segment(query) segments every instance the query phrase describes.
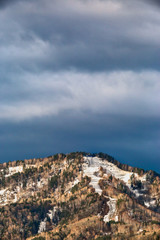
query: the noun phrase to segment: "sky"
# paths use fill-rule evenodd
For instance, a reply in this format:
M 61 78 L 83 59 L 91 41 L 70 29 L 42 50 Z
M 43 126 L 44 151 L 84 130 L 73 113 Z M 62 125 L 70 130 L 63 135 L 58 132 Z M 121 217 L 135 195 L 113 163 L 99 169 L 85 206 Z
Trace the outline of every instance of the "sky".
M 160 29 L 160 5 L 159 0 L 55 0 L 0 0 L 0 162 L 32 158 L 44 157 L 62 152 L 67 153 L 74 151 L 99 152 L 108 153 L 123 163 L 160 172 Z

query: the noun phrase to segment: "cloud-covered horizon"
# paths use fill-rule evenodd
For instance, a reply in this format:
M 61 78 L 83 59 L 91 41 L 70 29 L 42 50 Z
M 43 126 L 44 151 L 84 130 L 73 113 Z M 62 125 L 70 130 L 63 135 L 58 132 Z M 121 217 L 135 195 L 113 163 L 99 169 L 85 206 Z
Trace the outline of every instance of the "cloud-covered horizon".
M 0 128 L 1 132 L 0 141 L 2 148 L 0 155 L 0 162 L 16 159 L 22 159 L 28 156 L 43 156 L 48 153 L 78 151 L 85 150 L 95 152 L 102 151 L 107 152 L 131 165 L 137 164 L 146 168 L 159 169 L 159 161 L 160 155 L 158 151 L 160 130 L 159 122 L 160 114 L 159 108 L 160 98 L 160 67 L 159 62 L 160 50 L 159 46 L 160 32 L 160 22 L 159 1 L 141 0 L 126 1 L 122 0 L 46 0 L 32 1 L 6 0 L 0 2 Z

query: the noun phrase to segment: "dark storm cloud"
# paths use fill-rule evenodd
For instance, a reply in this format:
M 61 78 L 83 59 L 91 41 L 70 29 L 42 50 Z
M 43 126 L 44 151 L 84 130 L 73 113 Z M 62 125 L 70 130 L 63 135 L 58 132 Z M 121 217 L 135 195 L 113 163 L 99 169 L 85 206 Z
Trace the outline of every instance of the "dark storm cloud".
M 11 5 L 12 8 L 12 5 L 21 1 L 22 2 L 29 1 L 27 2 L 32 1 L 34 0 L 0 0 L 0 11 L 1 9 L 1 8 L 8 7 Z
M 3 7 L 13 2 L 11 1 L 13 0 L 1 0 L 0 3 L 0 7 Z
M 89 114 L 91 115 L 83 114 L 77 117 L 70 112 L 66 112 L 58 116 L 47 118 L 37 119 L 30 122 L 24 122 L 16 124 L 11 124 L 8 128 L 8 124 L 0 124 L 1 134 L 0 140 L 1 150 L 0 157 L 3 161 L 8 160 L 28 158 L 39 157 L 44 157 L 59 152 L 81 151 L 97 152 L 101 151 L 109 153 L 123 162 L 136 166 L 152 169 L 158 171 L 160 171 L 158 159 L 160 155 L 158 151 L 158 142 L 159 140 L 158 131 L 160 131 L 160 124 L 158 118 L 129 117 L 117 115 L 101 115 Z
M 36 157 L 49 155 L 57 152 L 84 151 L 96 152 L 103 151 L 115 156 L 118 159 L 131 165 L 154 169 L 158 171 L 160 154 L 158 150 L 160 130 L 159 112 L 157 111 L 159 104 L 160 76 L 160 72 L 143 72 L 139 73 L 122 71 L 121 72 L 99 73 L 75 73 L 71 72 L 57 73 L 49 73 L 35 75 L 23 73 L 16 81 L 16 90 L 14 87 L 14 82 L 11 78 L 10 86 L 10 90 L 5 83 L 0 91 L 1 98 L 0 111 L 0 137 L 1 153 L 0 157 L 1 161 Z
M 154 2 L 159 5 L 160 5 L 160 1 L 158 0 L 153 0 L 153 2 Z
M 0 0 L 0 11 L 1 9 L 1 8 L 8 7 L 8 6 L 13 4 L 21 0 Z M 23 1 L 24 0 L 22 0 L 22 1 Z
M 158 0 L 149 0 L 147 1 L 151 4 L 157 4 L 155 5 L 160 6 L 160 1 Z
M 159 62 L 160 50 L 159 46 L 160 32 L 160 13 L 156 4 L 151 4 L 147 1 L 132 0 L 128 1 L 120 0 L 107 1 L 93 0 L 58 0 L 20 1 L 0 1 L 1 12 L 0 17 L 0 142 L 1 150 L 0 161 L 37 156 L 44 156 L 58 152 L 67 152 L 81 150 L 94 152 L 103 151 L 111 154 L 123 161 L 131 160 L 130 164 L 154 169 L 158 168 L 159 151 L 157 151 L 159 143 L 159 120 L 160 114 L 159 110 L 160 94 L 160 71 Z M 150 166 L 153 160 L 155 166 Z

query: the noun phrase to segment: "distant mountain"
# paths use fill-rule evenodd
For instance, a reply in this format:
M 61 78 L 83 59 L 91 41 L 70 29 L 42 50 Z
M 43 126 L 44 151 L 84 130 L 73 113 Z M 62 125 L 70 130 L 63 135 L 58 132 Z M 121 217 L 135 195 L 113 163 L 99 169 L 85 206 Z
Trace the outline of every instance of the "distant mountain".
M 159 174 L 152 171 L 148 171 L 123 164 L 117 161 L 112 157 L 104 153 L 94 154 L 79 152 L 67 154 L 58 154 L 44 158 L 24 160 L 0 164 L 0 239 L 5 240 L 31 239 L 38 240 L 64 239 L 73 240 L 94 239 L 98 240 L 109 239 L 115 239 L 119 240 L 126 239 L 144 239 L 155 240 L 160 239 L 160 178 Z

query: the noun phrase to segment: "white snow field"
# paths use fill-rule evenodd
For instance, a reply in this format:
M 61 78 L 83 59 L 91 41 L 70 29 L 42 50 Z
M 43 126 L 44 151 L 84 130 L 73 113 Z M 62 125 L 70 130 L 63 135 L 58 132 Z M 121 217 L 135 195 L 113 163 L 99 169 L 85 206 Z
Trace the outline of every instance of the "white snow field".
M 138 196 L 139 196 L 139 192 L 138 194 L 137 190 L 133 190 L 131 187 L 131 183 L 130 179 L 133 174 L 133 172 L 126 171 L 122 170 L 112 163 L 111 163 L 106 160 L 102 160 L 101 158 L 95 157 L 84 157 L 84 161 L 83 168 L 84 175 L 91 176 L 92 174 L 93 182 L 91 179 L 91 184 L 94 188 L 95 183 L 94 182 L 96 178 L 96 182 L 101 178 L 97 176 L 96 177 L 95 172 L 98 172 L 100 167 L 103 167 L 104 170 L 106 170 L 106 174 L 109 175 L 111 175 L 118 179 L 119 179 L 125 183 L 130 189 L 132 191 Z M 136 173 L 134 173 L 134 175 L 137 180 L 142 180 L 140 181 L 145 182 L 146 180 L 146 174 L 145 174 L 141 177 Z
M 84 157 L 83 172 L 83 176 L 87 176 L 91 178 L 91 182 L 90 183 L 98 194 L 100 194 L 102 193 L 102 189 L 100 187 L 98 183 L 101 178 L 99 175 L 99 171 L 101 166 L 106 172 L 107 173 L 103 175 L 111 175 L 120 180 L 124 182 L 137 197 L 141 195 L 138 191 L 139 190 L 133 190 L 131 187 L 131 177 L 133 174 L 133 172 L 126 171 L 122 170 L 112 163 L 111 163 L 106 160 L 102 160 L 101 158 L 95 157 Z M 118 221 L 118 217 L 116 214 L 116 199 L 111 198 L 109 197 L 110 200 L 107 203 L 109 207 L 109 213 L 105 216 L 104 217 L 104 221 L 107 222 L 111 220 L 113 220 Z M 141 177 L 138 174 L 134 173 L 134 176 L 138 179 L 142 181 L 144 181 L 146 180 L 146 176 L 145 175 Z
M 106 160 L 102 160 L 101 158 L 95 157 L 84 157 L 85 164 L 84 162 L 83 166 L 83 170 L 84 174 L 85 175 L 89 176 L 95 180 L 93 181 L 91 179 L 91 185 L 95 185 L 94 181 L 96 180 L 94 179 L 98 180 L 101 178 L 97 176 L 96 177 L 95 172 L 98 172 L 100 167 L 102 167 L 106 170 L 106 174 L 110 174 L 114 176 L 114 177 L 123 181 L 130 186 L 130 177 L 131 177 L 133 173 L 131 172 L 126 171 L 122 170 L 112 163 L 111 163 Z

